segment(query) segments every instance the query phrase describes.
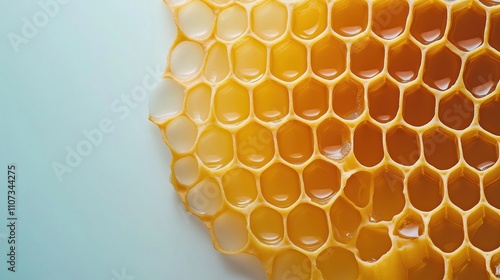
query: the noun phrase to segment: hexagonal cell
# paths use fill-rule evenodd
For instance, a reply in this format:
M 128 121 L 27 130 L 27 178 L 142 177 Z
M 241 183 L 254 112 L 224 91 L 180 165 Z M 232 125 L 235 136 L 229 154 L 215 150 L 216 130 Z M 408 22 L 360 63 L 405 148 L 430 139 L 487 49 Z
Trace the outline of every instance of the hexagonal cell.
M 294 34 L 298 37 L 306 40 L 315 38 L 325 30 L 327 25 L 327 6 L 325 2 L 317 0 L 312 0 L 314 1 L 309 1 L 294 7 L 293 11 L 292 22 L 292 30 Z
M 277 207 L 285 208 L 295 203 L 300 196 L 301 192 L 299 176 L 295 170 L 281 163 L 275 163 L 269 167 L 261 174 L 260 181 L 261 192 L 265 200 Z
M 372 30 L 375 34 L 381 38 L 388 40 L 394 39 L 404 32 L 409 11 L 409 6 L 407 1 L 403 0 L 394 0 L 392 1 L 374 1 L 372 8 L 372 23 L 371 21 Z
M 474 246 L 484 252 L 489 252 L 495 250 L 500 247 L 500 216 L 497 212 L 493 210 L 488 207 L 483 206 L 472 213 L 468 218 L 467 223 L 469 240 Z
M 376 76 L 383 70 L 384 66 L 384 59 L 385 55 L 384 50 L 384 46 L 378 40 L 373 37 L 363 36 L 352 43 L 351 50 L 351 60 L 350 64 L 352 73 L 361 78 L 366 79 L 370 79 Z
M 207 85 L 202 83 L 193 87 L 187 92 L 185 104 L 185 108 L 186 114 L 194 120 L 198 122 L 202 122 L 207 120 L 210 112 L 211 104 L 211 95 L 212 89 Z
M 363 208 L 367 206 L 369 202 L 372 195 L 371 191 L 373 183 L 373 181 L 371 173 L 364 171 L 360 171 L 353 174 L 349 177 L 343 190 L 346 197 L 358 207 Z
M 495 90 L 500 79 L 500 58 L 491 51 L 486 49 L 486 50 L 478 54 L 474 54 L 468 58 L 465 64 L 464 75 L 463 79 L 466 89 L 478 98 L 483 98 L 489 95 Z
M 498 158 L 498 145 L 497 141 L 480 131 L 470 131 L 465 134 L 461 137 L 463 155 L 466 162 L 471 166 L 479 171 L 484 171 L 493 166 L 497 162 Z
M 424 165 L 415 169 L 411 174 L 408 180 L 408 193 L 411 204 L 417 209 L 421 211 L 427 212 L 431 211 L 440 205 L 443 199 L 443 182 L 441 176 Z
M 169 60 L 171 73 L 177 78 L 182 79 L 190 79 L 195 77 L 199 73 L 202 68 L 205 56 L 205 52 L 200 44 L 194 42 L 188 41 L 180 41 L 176 46 L 172 47 Z
M 363 227 L 360 231 L 357 239 L 356 246 L 358 250 L 359 256 L 360 259 L 367 262 L 376 262 L 391 249 L 392 243 L 388 233 L 388 229 L 384 226 L 378 226 L 376 227 Z
M 322 160 L 315 160 L 306 167 L 303 172 L 304 188 L 307 195 L 315 202 L 323 204 L 326 203 L 339 191 L 340 187 L 341 174 L 339 169 L 334 165 Z
M 463 130 L 470 126 L 474 117 L 474 105 L 473 101 L 468 98 L 465 94 L 459 91 L 455 91 L 445 96 L 440 100 L 439 105 L 439 111 L 438 113 L 439 119 L 442 123 L 450 128 L 457 130 Z
M 291 120 L 281 126 L 277 133 L 277 139 L 280 156 L 289 163 L 296 164 L 300 164 L 308 160 L 312 155 L 314 149 L 313 136 L 311 127 L 297 120 Z
M 187 195 L 187 203 L 190 209 L 197 214 L 202 215 L 213 215 L 219 210 L 222 205 L 222 197 L 220 187 L 217 181 L 211 177 L 200 182 L 194 186 L 190 189 Z
M 408 268 L 408 280 L 419 280 L 423 279 L 434 280 L 440 280 L 444 278 L 445 274 L 445 263 L 442 256 L 431 248 L 426 248 L 427 253 L 423 255 L 420 259 L 416 260 L 412 266 Z
M 251 231 L 259 241 L 265 244 L 270 245 L 275 245 L 281 242 L 284 236 L 284 231 L 283 218 L 280 213 L 273 209 L 265 206 L 262 206 L 253 210 L 250 215 L 249 224 Z
M 258 41 L 252 38 L 246 38 L 245 40 L 237 42 L 237 44 L 233 46 L 232 51 L 233 72 L 237 78 L 243 81 L 248 82 L 256 81 L 262 77 L 266 71 L 267 63 L 267 51 L 265 46 Z
M 333 280 L 337 279 L 352 280 L 358 279 L 359 273 L 359 266 L 357 261 L 353 253 L 346 249 L 339 247 L 334 246 L 326 249 L 319 254 L 316 260 L 316 264 L 321 273 L 324 280 Z
M 491 133 L 497 136 L 500 136 L 500 95 L 495 95 L 495 96 L 481 104 L 479 111 L 479 123 L 482 128 Z
M 317 119 L 324 115 L 328 109 L 328 89 L 326 85 L 314 79 L 309 78 L 300 82 L 293 90 L 293 104 L 294 112 L 299 116 L 304 119 L 308 120 L 312 120 Z
M 391 76 L 395 79 L 400 82 L 405 83 L 412 81 L 417 77 L 420 68 L 422 57 L 421 50 L 409 39 L 404 41 L 398 42 L 394 44 L 389 47 L 388 60 L 388 71 Z
M 489 204 L 498 209 L 500 209 L 500 175 L 499 170 L 500 169 L 497 168 L 490 170 L 483 180 L 485 197 Z
M 154 121 L 161 121 L 169 119 L 177 115 L 182 111 L 184 103 L 185 93 L 185 88 L 173 79 L 171 78 L 165 78 L 160 81 L 155 89 L 151 91 L 151 95 L 149 96 L 148 105 L 149 113 L 151 117 Z
M 174 175 L 177 182 L 185 186 L 190 186 L 195 183 L 198 179 L 199 175 L 199 166 L 197 160 L 191 156 L 187 156 L 174 161 L 172 170 Z
M 269 0 L 264 2 L 253 8 L 251 13 L 252 25 L 252 29 L 256 35 L 264 40 L 270 41 L 278 38 L 284 33 L 287 28 L 287 22 L 288 16 L 286 7 L 279 1 Z
M 233 149 L 233 142 L 231 134 L 227 131 L 221 128 L 215 126 L 211 126 L 204 131 L 199 138 L 196 153 L 205 166 L 212 168 L 218 169 L 223 167 L 227 165 L 232 160 L 234 156 Z
M 222 184 L 226 200 L 233 205 L 239 207 L 244 207 L 252 203 L 256 198 L 258 193 L 257 190 L 255 177 L 253 173 L 243 168 L 236 167 L 230 170 L 223 175 L 222 180 Z
M 387 150 L 391 158 L 396 162 L 403 165 L 408 166 L 413 166 L 420 157 L 420 143 L 418 135 L 416 132 L 404 126 L 395 126 L 390 128 L 387 132 L 386 139 L 386 144 Z
M 358 229 L 360 225 L 362 218 L 358 210 L 351 205 L 342 197 L 338 197 L 332 205 L 330 209 L 330 220 L 331 220 L 333 236 L 336 241 L 343 243 L 348 243 L 351 239 L 355 237 Z
M 315 74 L 325 79 L 332 80 L 336 78 L 346 70 L 346 63 L 347 49 L 345 43 L 332 35 L 327 35 L 314 44 L 311 49 L 311 68 Z
M 353 146 L 354 154 L 356 158 L 361 164 L 365 166 L 370 167 L 374 166 L 381 162 L 384 157 L 384 153 L 383 138 L 381 129 L 377 126 L 368 121 L 364 121 L 357 126 L 354 133 L 353 142 Z
M 406 122 L 411 125 L 419 127 L 424 125 L 430 122 L 434 118 L 435 112 L 435 106 L 436 102 L 434 94 L 427 89 L 423 86 L 418 84 L 412 86 L 405 90 L 403 98 L 403 117 Z
M 215 94 L 214 103 L 215 114 L 218 120 L 225 124 L 235 124 L 243 121 L 249 116 L 250 112 L 250 100 L 248 92 L 246 88 L 232 80 L 223 85 L 218 88 Z
M 457 206 L 461 209 L 465 211 L 469 210 L 479 203 L 480 197 L 480 184 L 479 177 L 476 173 L 472 171 L 467 168 L 461 168 L 463 169 L 456 170 L 449 176 L 448 183 L 448 196 L 453 204 Z
M 368 104 L 370 116 L 375 120 L 381 123 L 386 123 L 394 119 L 399 109 L 399 99 L 400 93 L 398 87 L 386 78 L 383 78 L 373 82 L 369 85 L 368 92 Z
M 395 215 L 399 214 L 403 209 L 405 205 L 405 196 L 403 192 L 404 186 L 403 181 L 405 176 L 396 167 L 386 166 L 377 171 L 374 178 L 373 189 L 373 199 L 372 212 L 370 215 L 370 219 L 372 222 L 391 221 Z
M 496 253 L 498 254 L 493 255 L 491 259 L 490 267 L 492 272 L 495 277 L 500 278 L 500 253 Z
M 255 88 L 253 91 L 253 102 L 255 115 L 261 120 L 266 122 L 270 122 L 277 121 L 281 119 L 287 115 L 289 111 L 289 98 L 288 89 L 284 86 L 272 80 L 266 80 Z
M 406 212 L 404 216 L 399 218 L 397 222 L 396 221 L 396 226 L 394 230 L 394 234 L 402 238 L 407 239 L 414 239 L 418 238 L 423 235 L 424 229 L 425 226 L 421 215 L 414 211 L 410 211 Z
M 179 9 L 177 16 L 178 21 L 178 25 L 181 31 L 188 37 L 195 39 L 203 39 L 207 37 L 211 33 L 215 19 L 215 17 L 212 9 L 204 3 L 200 1 L 191 1 L 184 6 Z
M 335 113 L 342 118 L 346 120 L 353 120 L 359 117 L 364 111 L 365 106 L 364 101 L 364 89 L 363 85 L 354 79 L 350 77 L 346 77 L 335 84 L 332 94 L 332 106 Z
M 340 0 L 334 2 L 332 9 L 331 18 L 331 25 L 333 29 L 336 33 L 340 35 L 349 37 L 354 36 L 366 30 L 368 21 L 368 6 L 366 1 L 360 0 Z
M 492 13 L 491 16 L 490 23 L 490 27 L 489 42 L 490 46 L 494 48 L 498 51 L 500 51 L 500 13 Z
M 464 280 L 472 279 L 485 280 L 490 279 L 487 272 L 485 259 L 482 255 L 471 248 L 465 248 L 452 256 L 450 264 L 451 264 L 452 273 L 449 277 L 453 279 Z
M 207 55 L 207 61 L 205 66 L 204 75 L 207 81 L 214 83 L 220 82 L 228 75 L 230 70 L 228 54 L 226 46 L 221 43 L 217 42 L 212 45 Z
M 235 252 L 239 252 L 245 247 L 248 242 L 248 238 L 247 223 L 245 217 L 241 214 L 237 212 L 233 211 L 224 211 L 221 215 L 216 218 L 213 223 L 213 232 L 215 240 L 222 250 L 227 253 Z
M 237 152 L 238 158 L 242 163 L 250 167 L 259 168 L 265 165 L 273 158 L 275 153 L 274 144 L 274 138 L 271 131 L 258 123 L 253 122 L 240 129 L 236 135 Z
M 350 131 L 348 127 L 342 122 L 336 119 L 332 118 L 328 118 L 321 122 L 317 129 L 317 134 L 318 146 L 321 153 L 326 157 L 330 159 L 336 160 L 340 160 L 344 158 L 351 150 L 351 140 Z
M 297 246 L 308 251 L 314 251 L 323 245 L 326 241 L 328 239 L 329 231 L 326 213 L 322 209 L 306 203 L 297 205 L 288 215 L 287 220 L 287 233 L 291 241 Z
M 306 71 L 307 67 L 307 51 L 304 45 L 292 39 L 288 38 L 273 46 L 271 52 L 271 73 L 276 77 L 281 80 L 288 82 L 294 81 Z
M 198 134 L 198 130 L 196 125 L 188 118 L 184 116 L 179 116 L 171 121 L 165 128 L 165 134 L 166 140 L 170 147 L 173 153 L 185 153 L 191 150 L 195 143 Z
M 289 278 L 303 279 L 308 280 L 311 278 L 311 262 L 307 256 L 297 251 L 292 249 L 288 249 L 278 254 L 274 259 L 272 269 L 271 280 L 281 280 Z M 293 270 L 290 268 L 295 268 Z
M 429 236 L 434 244 L 436 246 L 442 251 L 446 253 L 451 253 L 458 249 L 464 241 L 464 233 L 463 222 L 461 214 L 452 208 L 448 207 L 440 209 L 437 213 L 433 214 L 429 223 Z
M 241 36 L 248 28 L 248 21 L 247 14 L 244 8 L 238 5 L 234 5 L 224 9 L 217 16 L 216 31 L 216 35 L 220 38 L 227 41 L 234 40 Z
M 440 91 L 444 91 L 448 89 L 456 83 L 461 67 L 461 58 L 445 46 L 435 46 L 427 52 L 425 58 L 423 81 L 429 86 Z
M 435 127 L 424 132 L 422 137 L 423 143 L 424 155 L 427 162 L 436 168 L 440 170 L 445 170 L 449 169 L 457 164 L 459 160 L 459 150 L 456 136 L 445 129 L 440 127 Z
M 472 51 L 484 43 L 484 32 L 486 20 L 486 14 L 483 8 L 473 2 L 469 2 L 462 5 L 457 5 L 453 8 L 451 18 L 451 26 L 448 35 L 448 40 L 458 48 L 463 51 Z
M 414 38 L 423 44 L 429 44 L 441 39 L 445 32 L 447 21 L 447 9 L 443 2 L 439 0 L 432 0 L 428 1 L 421 1 L 416 3 L 413 8 L 413 19 L 411 25 L 410 32 Z

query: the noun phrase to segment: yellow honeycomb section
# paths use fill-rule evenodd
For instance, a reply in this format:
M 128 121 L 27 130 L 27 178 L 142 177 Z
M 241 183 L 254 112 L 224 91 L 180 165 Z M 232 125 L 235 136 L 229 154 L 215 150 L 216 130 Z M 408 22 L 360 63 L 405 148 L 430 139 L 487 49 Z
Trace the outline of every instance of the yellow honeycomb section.
M 179 32 L 171 50 L 162 89 L 150 98 L 150 119 L 158 126 L 173 155 L 171 180 L 187 209 L 206 223 L 217 250 L 229 254 L 245 253 L 259 258 L 271 279 L 500 279 L 500 166 L 499 162 L 500 112 L 500 0 L 330 0 L 285 1 L 271 0 L 167 0 Z

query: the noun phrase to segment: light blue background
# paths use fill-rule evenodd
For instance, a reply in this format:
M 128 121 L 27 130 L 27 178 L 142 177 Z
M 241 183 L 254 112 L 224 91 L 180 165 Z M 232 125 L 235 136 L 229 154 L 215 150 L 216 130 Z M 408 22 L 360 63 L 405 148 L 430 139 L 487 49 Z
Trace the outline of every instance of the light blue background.
M 248 279 L 253 278 L 237 270 L 230 260 L 213 249 L 208 233 L 195 218 L 185 212 L 168 180 L 170 173 L 170 155 L 156 127 L 148 121 L 147 100 L 139 101 L 126 117 L 110 108 L 112 104 L 142 84 L 142 79 L 152 75 L 145 69 L 165 66 L 168 49 L 176 33 L 168 7 L 159 0 L 70 0 L 25 44 L 19 45 L 19 53 L 15 52 L 7 36 L 12 32 L 21 35 L 23 17 L 30 18 L 42 9 L 36 0 L 0 0 L 0 280 L 61 279 L 149 280 L 160 279 Z M 101 120 L 110 118 L 115 127 L 72 172 L 63 175 L 63 182 L 59 181 L 51 166 L 54 161 L 65 163 L 66 146 L 74 148 L 85 138 L 81 131 L 97 129 Z M 6 261 L 7 167 L 8 163 L 16 163 L 18 168 L 17 190 L 18 194 L 17 273 L 8 273 Z

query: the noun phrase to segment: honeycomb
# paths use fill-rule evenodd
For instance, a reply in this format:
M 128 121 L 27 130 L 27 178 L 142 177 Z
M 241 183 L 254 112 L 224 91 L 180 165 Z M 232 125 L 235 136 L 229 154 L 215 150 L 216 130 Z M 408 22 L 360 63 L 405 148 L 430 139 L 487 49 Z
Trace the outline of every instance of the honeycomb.
M 159 128 L 173 155 L 171 181 L 187 209 L 206 224 L 216 249 L 227 254 L 244 254 L 258 257 L 270 279 L 500 279 L 500 166 L 499 162 L 500 116 L 500 0 L 329 0 L 286 1 L 270 0 L 168 0 L 179 33 L 171 48 L 163 83 L 150 100 L 150 118 Z

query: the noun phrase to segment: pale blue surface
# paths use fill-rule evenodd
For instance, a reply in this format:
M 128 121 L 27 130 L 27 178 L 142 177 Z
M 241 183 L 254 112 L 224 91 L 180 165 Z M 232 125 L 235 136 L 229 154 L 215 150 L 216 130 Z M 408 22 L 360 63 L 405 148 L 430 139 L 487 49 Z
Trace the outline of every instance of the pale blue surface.
M 250 279 L 232 267 L 227 259 L 213 249 L 208 233 L 194 218 L 187 216 L 168 180 L 170 155 L 155 126 L 147 120 L 147 100 L 138 101 L 127 116 L 111 108 L 112 104 L 129 95 L 134 87 L 140 86 L 144 77 L 151 76 L 146 69 L 164 66 L 168 49 L 175 35 L 175 31 L 168 8 L 159 0 L 105 0 L 69 1 L 25 44 L 20 45 L 16 54 L 7 37 L 11 31 L 20 35 L 24 17 L 30 18 L 42 10 L 36 0 L 0 0 L 0 280 L 113 279 L 118 280 L 193 279 Z M 18 244 L 17 273 L 8 273 L 6 261 L 6 236 L 6 167 L 12 161 L 18 166 Z M 81 163 L 59 181 L 52 167 L 54 160 L 64 164 L 67 146 L 74 148 L 85 139 L 82 130 L 97 129 L 103 119 L 110 119 L 114 127 Z

